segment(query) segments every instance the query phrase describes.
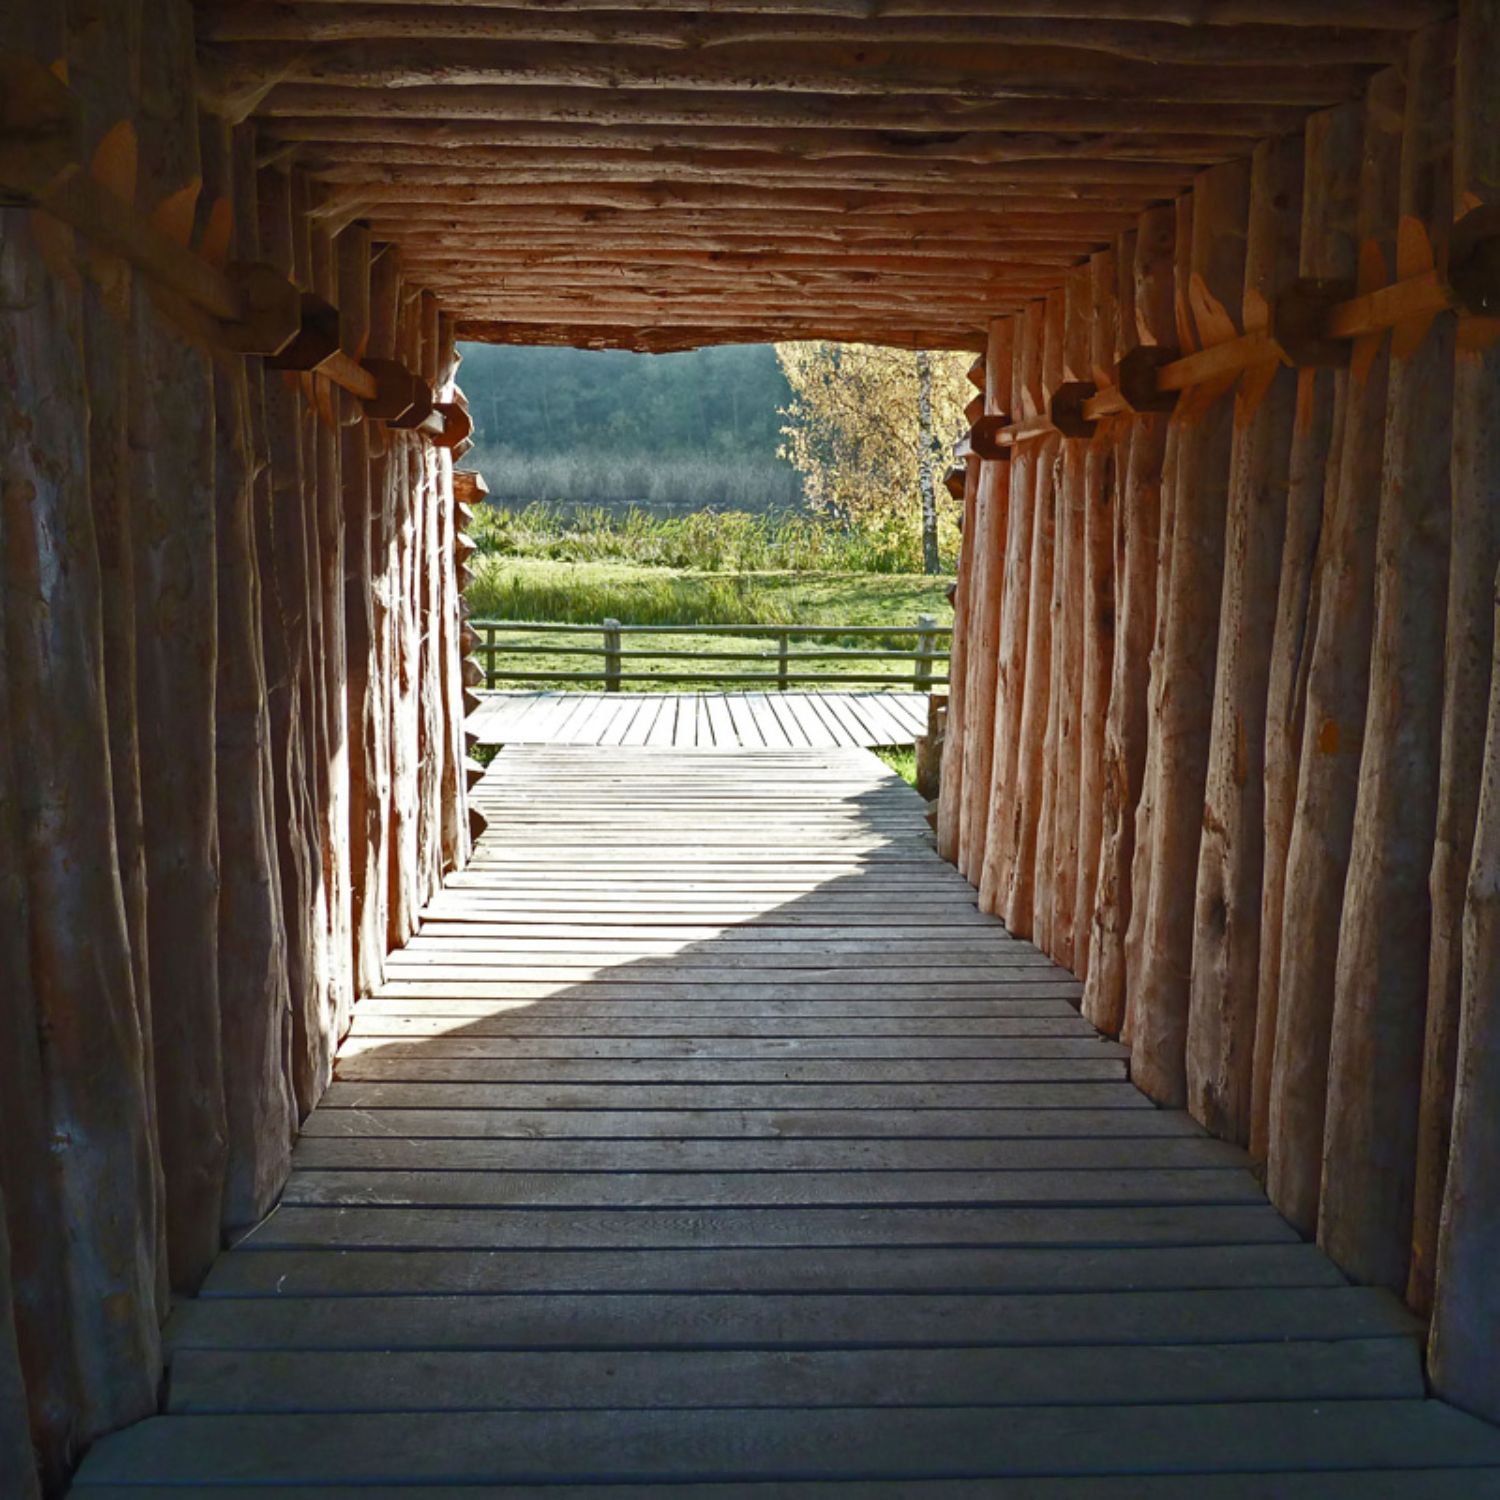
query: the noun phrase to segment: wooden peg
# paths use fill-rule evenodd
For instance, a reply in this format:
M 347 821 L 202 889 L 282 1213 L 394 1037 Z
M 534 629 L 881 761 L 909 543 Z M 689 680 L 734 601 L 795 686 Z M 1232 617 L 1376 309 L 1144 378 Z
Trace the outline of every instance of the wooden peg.
M 979 458 L 991 461 L 1007 460 L 1010 456 L 1008 443 L 1002 439 L 1011 423 L 1010 415 L 1002 412 L 980 416 L 972 425 L 968 437 L 969 451 Z

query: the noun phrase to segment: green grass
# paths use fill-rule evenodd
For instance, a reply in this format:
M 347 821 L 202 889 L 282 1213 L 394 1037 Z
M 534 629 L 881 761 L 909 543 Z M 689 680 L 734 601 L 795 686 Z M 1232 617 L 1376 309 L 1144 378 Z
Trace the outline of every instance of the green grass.
M 918 644 L 912 630 L 923 613 L 951 625 L 946 578 L 915 572 L 914 536 L 849 527 L 800 513 L 759 514 L 708 510 L 671 518 L 634 508 L 623 512 L 532 504 L 516 512 L 485 505 L 470 530 L 478 546 L 467 595 L 473 618 L 598 626 L 608 617 L 632 626 L 841 625 L 906 627 L 906 631 L 874 636 L 792 637 L 792 651 L 841 647 L 909 651 Z M 716 663 L 627 657 L 623 668 L 662 678 L 674 670 L 761 674 L 774 686 L 777 645 L 775 637 L 664 634 L 623 639 L 624 650 L 759 653 L 756 660 Z M 552 674 L 602 668 L 602 657 L 570 654 L 569 648 L 601 648 L 602 634 L 595 630 L 575 636 L 507 631 L 501 638 L 507 646 L 553 648 L 538 653 L 518 652 L 509 665 L 549 676 L 511 685 L 594 687 Z M 879 674 L 872 686 L 913 686 L 914 663 L 892 660 L 810 662 L 803 668 L 860 686 L 859 675 Z M 624 682 L 626 689 L 714 686 L 714 682 L 682 684 L 669 680 Z
M 489 555 L 476 557 L 468 596 L 475 618 L 598 625 L 606 618 L 642 625 L 803 624 L 914 626 L 920 614 L 932 614 L 941 626 L 952 624 L 945 596 L 947 579 L 920 575 L 779 572 L 736 574 L 704 573 L 610 562 L 570 563 Z M 766 662 L 704 663 L 702 670 L 775 674 L 775 638 L 661 634 L 646 638 L 625 636 L 624 649 L 766 652 Z M 843 647 L 910 650 L 917 645 L 913 634 L 792 638 L 792 650 Z M 903 688 L 912 685 L 913 664 L 891 660 L 880 662 L 821 661 L 808 667 L 846 679 L 875 671 Z M 559 649 L 513 659 L 518 670 L 549 672 L 602 668 L 602 658 L 571 656 Z M 599 648 L 602 634 L 592 631 L 561 639 L 549 633 L 506 632 L 503 638 L 510 645 Z M 660 675 L 673 669 L 697 670 L 692 662 L 627 660 L 625 668 Z M 626 690 L 651 690 L 658 683 L 625 682 Z M 665 690 L 679 685 L 668 680 L 659 684 Z M 512 686 L 547 686 L 546 681 Z
M 471 532 L 482 554 L 573 563 L 611 561 L 697 572 L 734 574 L 752 572 L 847 572 L 899 574 L 919 572 L 922 546 L 913 518 L 904 517 L 881 524 L 847 525 L 823 516 L 788 510 L 763 512 L 706 509 L 682 515 L 659 515 L 635 505 L 625 510 L 533 503 L 518 509 L 486 504 L 476 515 Z M 959 538 L 945 515 L 939 548 L 946 562 L 955 557 Z
M 873 753 L 898 774 L 910 785 L 915 787 L 916 779 L 916 755 L 914 747 L 876 747 Z

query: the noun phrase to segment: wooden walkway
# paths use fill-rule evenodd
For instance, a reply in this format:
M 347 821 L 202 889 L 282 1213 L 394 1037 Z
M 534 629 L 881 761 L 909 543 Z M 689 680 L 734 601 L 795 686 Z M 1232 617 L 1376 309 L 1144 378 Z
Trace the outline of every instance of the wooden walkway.
M 716 749 L 801 748 L 824 749 L 908 745 L 927 730 L 927 695 L 911 692 L 793 691 L 765 693 L 719 693 L 489 692 L 466 724 L 487 745 L 541 744 Z
M 520 748 L 500 755 L 476 791 L 491 830 L 358 1015 L 332 1087 L 307 1124 L 284 1201 L 172 1319 L 167 1414 L 103 1441 L 82 1466 L 79 1496 L 247 1496 L 254 1485 L 303 1500 L 374 1495 L 592 1497 L 997 1497 L 1001 1500 L 1473 1500 L 1500 1495 L 1500 1432 L 1424 1397 L 1412 1321 L 1386 1293 L 1351 1287 L 1266 1204 L 1239 1151 L 1206 1138 L 1182 1113 L 1157 1110 L 1127 1082 L 1123 1053 L 1079 1019 L 1074 980 L 976 910 L 972 890 L 932 852 L 919 801 L 866 751 L 703 754 Z

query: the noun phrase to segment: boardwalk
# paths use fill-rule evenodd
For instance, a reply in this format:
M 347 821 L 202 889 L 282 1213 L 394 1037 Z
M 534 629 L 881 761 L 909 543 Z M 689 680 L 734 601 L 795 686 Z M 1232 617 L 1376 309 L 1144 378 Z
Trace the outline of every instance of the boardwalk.
M 805 748 L 828 749 L 910 744 L 926 730 L 927 695 L 907 692 L 632 693 L 532 692 L 490 692 L 466 725 L 486 744 L 538 744 L 717 749 Z
M 1500 1433 L 1424 1397 L 1411 1319 L 1385 1293 L 1352 1287 L 1266 1205 L 1239 1152 L 1150 1104 L 1127 1082 L 1122 1051 L 1081 1022 L 1072 979 L 976 910 L 972 890 L 932 853 L 919 802 L 867 752 L 730 754 L 522 749 L 501 754 L 476 792 L 491 825 L 471 867 L 438 898 L 380 994 L 361 1003 L 331 1091 L 309 1120 L 282 1207 L 219 1265 L 172 1322 L 168 1414 L 104 1441 L 83 1465 L 78 1495 L 229 1495 L 228 1485 L 282 1485 L 281 1496 L 465 1495 L 481 1484 L 537 1496 L 997 1497 L 1001 1500 L 1392 1500 L 1500 1496 Z

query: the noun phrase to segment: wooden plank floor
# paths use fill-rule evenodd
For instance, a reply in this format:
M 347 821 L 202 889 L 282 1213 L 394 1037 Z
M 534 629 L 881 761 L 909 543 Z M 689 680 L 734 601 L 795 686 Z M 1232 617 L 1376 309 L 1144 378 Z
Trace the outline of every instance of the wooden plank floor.
M 84 1462 L 76 1492 L 89 1500 L 130 1495 L 454 1496 L 486 1492 L 534 1496 L 987 1497 L 1064 1500 L 1464 1497 L 1500 1496 L 1500 1432 L 1424 1396 L 1412 1321 L 1386 1293 L 1353 1287 L 1267 1205 L 1238 1150 L 1206 1138 L 1183 1113 L 1157 1110 L 1127 1081 L 1124 1054 L 1079 1019 L 1076 982 L 976 910 L 973 891 L 933 853 L 919 801 L 868 752 L 518 749 L 500 754 L 476 792 L 491 829 L 357 1017 L 327 1096 L 308 1121 L 284 1200 L 172 1318 L 166 1414 L 106 1439 Z
M 493 691 L 482 693 L 483 703 L 469 718 L 466 727 L 488 745 L 651 746 L 696 749 L 799 749 L 860 748 L 911 743 L 926 731 L 927 695 L 912 692 L 868 691 L 737 693 L 622 693 L 546 691 Z

